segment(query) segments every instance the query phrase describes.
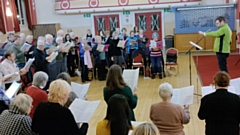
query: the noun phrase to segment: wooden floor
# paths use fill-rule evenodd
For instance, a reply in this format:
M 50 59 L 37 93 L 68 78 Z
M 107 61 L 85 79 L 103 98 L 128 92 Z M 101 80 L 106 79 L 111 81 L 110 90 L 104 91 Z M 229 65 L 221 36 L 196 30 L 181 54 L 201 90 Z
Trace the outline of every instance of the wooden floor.
M 174 88 L 184 87 L 190 85 L 189 70 L 189 60 L 187 56 L 179 56 L 178 63 L 179 61 L 179 70 L 180 74 L 176 76 L 167 77 L 161 80 L 157 78 L 153 80 L 151 79 L 143 79 L 143 76 L 140 76 L 139 79 L 138 86 L 139 90 L 138 95 L 138 102 L 137 106 L 134 110 L 137 121 L 145 121 L 152 122 L 149 118 L 150 106 L 154 103 L 161 101 L 157 91 L 160 84 L 164 82 L 168 82 L 172 84 Z M 101 100 L 101 102 L 99 106 L 91 119 L 89 123 L 90 129 L 89 127 L 88 135 L 95 135 L 96 133 L 96 126 L 98 122 L 104 119 L 106 112 L 107 106 L 104 100 L 103 99 L 103 88 L 105 85 L 105 80 L 104 82 L 100 82 L 100 81 L 95 80 L 91 82 L 91 83 L 89 91 L 87 95 L 88 100 L 90 101 L 97 100 Z M 194 104 L 190 105 L 190 116 L 191 118 L 190 123 L 184 126 L 184 130 L 186 135 L 203 135 L 205 132 L 205 122 L 198 119 L 197 115 L 199 108 L 199 101 L 201 97 L 194 96 Z M 200 93 L 201 95 L 201 83 L 199 79 L 197 79 L 197 74 L 194 62 L 192 60 L 192 83 L 195 87 L 195 93 Z M 77 77 L 78 78 L 73 78 L 73 81 L 80 83 L 81 83 L 81 79 Z

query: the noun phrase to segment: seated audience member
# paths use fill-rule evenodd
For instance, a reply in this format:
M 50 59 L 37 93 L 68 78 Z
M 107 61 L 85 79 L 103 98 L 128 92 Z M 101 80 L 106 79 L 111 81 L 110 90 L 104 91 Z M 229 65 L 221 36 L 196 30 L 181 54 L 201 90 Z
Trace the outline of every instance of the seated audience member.
M 9 109 L 9 105 L 11 101 L 11 99 L 6 96 L 4 89 L 0 87 L 0 114 L 4 111 L 4 110 Z M 1 87 L 2 81 L 2 79 L 0 79 L 0 85 Z
M 71 91 L 70 91 L 68 99 L 64 106 L 68 108 L 75 99 L 78 98 L 78 97 L 75 92 Z M 61 73 L 57 76 L 57 79 L 60 79 L 65 80 L 71 87 L 71 78 L 69 74 L 65 72 Z
M 8 40 L 6 45 L 5 45 L 3 49 L 4 51 L 11 50 L 12 46 L 14 45 L 14 41 L 15 37 L 13 33 L 9 33 L 7 37 L 7 41 Z
M 79 129 L 71 112 L 68 108 L 64 107 L 68 98 L 69 94 L 71 90 L 71 87 L 66 81 L 58 79 L 60 80 L 53 81 L 51 84 L 50 83 L 48 102 L 43 102 L 38 105 L 35 111 L 33 118 L 33 123 L 32 128 L 34 132 L 39 134 L 42 135 L 85 135 L 87 134 L 88 124 L 83 124 L 80 129 Z
M 106 102 L 108 104 L 110 97 L 114 95 L 115 94 L 121 94 L 125 96 L 128 102 L 130 108 L 130 112 L 131 120 L 134 121 L 135 121 L 135 118 L 133 110 L 137 105 L 138 98 L 137 95 L 137 89 L 135 88 L 133 93 L 131 89 L 124 81 L 122 75 L 122 70 L 120 66 L 116 65 L 112 65 L 109 70 L 108 73 L 106 82 L 106 86 L 103 91 L 104 99 Z
M 92 49 L 90 45 L 88 44 L 85 36 L 83 36 L 82 39 L 81 43 L 79 44 L 79 48 L 80 52 L 79 53 L 80 57 L 80 61 L 81 69 L 82 69 L 81 76 L 82 82 L 89 81 L 91 80 L 88 77 L 88 72 L 90 68 L 91 70 L 92 66 L 93 68 L 91 59 L 90 50 Z
M 33 42 L 33 36 L 29 35 L 27 35 L 26 38 L 26 43 L 25 41 L 24 46 L 25 44 L 30 45 L 31 45 L 31 46 L 27 52 L 25 53 L 26 59 L 27 62 L 29 58 L 33 58 L 33 55 L 32 55 L 36 47 L 32 44 Z
M 31 109 L 30 116 L 32 119 L 36 108 L 40 102 L 47 102 L 48 100 L 48 96 L 46 92 L 42 90 L 46 85 L 48 80 L 48 76 L 45 72 L 39 71 L 40 72 L 37 72 L 33 75 L 33 79 L 32 86 L 28 87 L 26 91 L 26 95 L 27 93 L 33 100 L 33 104 L 32 102 L 33 108 Z
M 33 54 L 33 55 L 35 59 L 33 63 L 34 64 L 35 72 L 42 71 L 46 73 L 48 76 L 49 74 L 49 62 L 47 60 L 50 58 L 48 57 L 47 56 L 45 49 L 44 51 L 45 46 L 45 42 L 42 40 L 38 40 L 37 45 L 37 50 L 36 48 Z
M 215 92 L 205 96 L 201 99 L 201 102 L 198 114 L 199 119 L 204 120 L 205 120 L 206 124 L 205 133 L 207 135 L 239 135 L 240 112 L 240 100 L 239 96 L 230 92 L 228 92 L 228 88 L 230 80 L 230 76 L 225 72 L 221 71 L 215 74 L 213 81 L 213 86 L 214 86 L 216 90 Z
M 29 96 L 25 94 L 20 94 L 16 96 L 10 104 L 10 109 L 8 110 L 3 111 L 1 115 L 0 116 L 0 134 L 3 135 L 35 135 L 33 131 L 32 133 L 31 127 L 32 121 L 30 117 L 29 116 L 30 110 L 31 112 L 32 102 L 32 98 Z
M 26 37 L 24 33 L 20 33 L 19 38 L 20 36 L 20 46 L 22 46 L 26 41 L 25 37 L 26 39 Z
M 98 45 L 101 45 L 102 41 L 102 40 L 100 36 L 96 36 L 95 39 L 96 39 L 96 43 L 92 50 L 93 52 L 94 58 L 94 62 L 98 72 L 97 71 L 98 78 L 101 82 L 102 81 L 106 79 L 106 72 L 105 68 L 106 66 L 106 55 L 104 50 L 96 50 L 98 49 Z
M 53 60 L 53 61 L 49 63 L 49 81 L 51 82 L 56 79 L 57 75 L 58 75 L 56 69 L 57 71 L 56 59 Z M 46 51 L 48 56 L 52 55 L 50 54 L 53 53 L 53 50 L 50 49 L 51 48 L 56 46 L 52 45 L 53 37 L 51 34 L 46 34 L 45 37 L 46 41 L 45 48 L 47 50 L 49 49 L 51 50 L 47 51 Z
M 19 73 L 19 74 L 10 78 L 6 80 L 5 80 L 4 84 L 5 82 L 5 89 L 8 89 L 14 80 L 15 81 L 20 81 L 20 75 L 26 74 L 28 70 L 23 68 L 19 70 L 16 65 L 15 62 L 15 53 L 14 55 L 13 51 L 10 50 L 6 51 L 4 55 L 5 59 L 4 60 L 1 64 L 0 66 L 1 66 L 0 70 L 2 71 L 0 71 L 3 77 L 4 76 L 17 72 Z
M 157 127 L 162 135 L 183 135 L 185 134 L 183 130 L 183 124 L 185 124 L 189 123 L 190 119 L 189 111 L 189 107 L 185 106 L 183 107 L 179 105 L 171 103 L 172 93 L 173 88 L 172 87 L 169 83 L 164 83 L 159 86 L 159 94 L 163 101 L 159 103 L 153 104 L 151 107 L 150 114 L 150 118 L 152 121 Z
M 132 135 L 160 135 L 158 130 L 156 126 L 154 124 L 150 123 L 144 123 L 142 124 L 141 124 L 134 129 Z
M 106 118 L 97 124 L 96 135 L 127 135 L 129 131 L 129 130 L 133 129 L 133 126 L 131 124 L 130 113 L 130 109 L 128 105 L 127 99 L 123 95 L 119 94 L 114 94 L 109 100 L 107 110 Z
M 19 49 L 21 48 L 20 41 L 20 37 L 19 36 L 15 36 L 15 39 L 14 44 L 11 49 L 12 49 L 12 50 L 14 53 L 16 57 L 15 59 L 15 63 L 16 63 L 18 68 L 21 69 L 25 66 L 25 61 L 24 52 Z
M 149 48 L 150 52 L 150 59 L 152 67 L 151 71 L 152 73 L 151 78 L 154 79 L 158 72 L 159 76 L 159 78 L 162 79 L 162 69 L 164 66 L 165 65 L 161 63 L 163 63 L 163 58 L 161 48 L 162 47 L 157 45 L 156 47 L 152 47 L 150 44 Z M 155 42 L 162 42 L 158 40 L 159 35 L 158 34 L 156 31 L 152 36 L 154 37 Z
M 119 41 L 118 35 L 117 32 L 113 32 L 112 35 L 112 40 L 111 38 L 109 42 L 110 44 L 110 45 L 108 49 L 109 56 L 111 60 L 112 62 L 113 60 L 113 64 L 118 64 L 121 68 L 122 66 L 123 60 L 122 55 L 122 51 L 121 51 L 123 48 L 117 46 Z

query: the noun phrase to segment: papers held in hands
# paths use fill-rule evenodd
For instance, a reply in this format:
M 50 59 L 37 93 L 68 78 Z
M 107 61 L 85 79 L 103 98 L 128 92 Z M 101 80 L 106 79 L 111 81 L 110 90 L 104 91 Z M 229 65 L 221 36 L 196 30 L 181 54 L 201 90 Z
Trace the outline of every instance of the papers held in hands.
M 91 102 L 80 99 L 75 99 L 72 103 L 69 108 L 73 115 L 76 122 L 77 123 L 88 123 L 93 114 L 97 108 L 100 102 L 100 100 L 98 101 L 93 101 Z
M 4 76 L 3 79 L 3 81 L 6 81 L 8 79 L 17 77 L 19 74 L 19 72 L 15 72 Z
M 191 41 L 190 40 L 190 44 L 195 47 L 199 49 L 199 50 L 203 50 L 204 49 L 200 46 Z
M 138 68 L 134 70 L 131 70 L 127 69 L 123 71 L 123 78 L 124 80 L 131 89 L 134 90 L 135 86 L 136 88 L 138 84 L 139 72 L 139 68 Z
M 59 49 L 55 46 L 52 47 L 47 50 L 46 49 L 47 54 L 49 54 Z
M 25 51 L 29 51 L 29 49 L 30 49 L 32 45 L 26 43 L 19 49 L 24 52 Z
M 52 52 L 50 56 L 47 57 L 49 57 L 47 61 L 50 62 L 51 62 L 57 57 L 58 53 L 59 52 L 53 52 L 53 54 Z
M 98 44 L 97 49 L 99 51 L 104 51 L 104 48 L 105 46 L 101 44 Z
M 75 92 L 79 99 L 85 99 L 85 98 L 90 86 L 90 83 L 86 84 L 82 84 L 84 85 L 73 82 L 71 82 L 72 91 Z
M 32 58 L 28 59 L 28 60 L 24 67 L 25 69 L 29 69 L 33 62 L 34 62 L 35 58 Z
M 173 103 L 181 105 L 188 105 L 193 104 L 194 87 L 194 86 L 189 86 L 187 87 L 175 89 L 173 89 L 173 95 L 171 101 Z
M 153 40 L 150 40 L 150 48 L 156 48 L 157 46 L 157 42 Z
M 119 47 L 124 48 L 126 43 L 126 41 L 120 40 L 118 43 L 117 47 Z
M 216 89 L 212 86 L 205 86 L 201 88 L 202 90 L 202 97 L 203 97 L 216 91 Z M 233 86 L 229 86 L 228 88 L 228 92 L 230 92 L 236 94 L 235 90 Z
M 74 42 L 66 42 L 65 44 L 61 44 L 59 47 L 59 49 L 63 49 L 65 53 L 66 52 L 69 52 L 70 48 L 73 47 L 74 47 Z
M 11 98 L 17 93 L 21 86 L 21 84 L 16 82 L 13 82 L 9 88 L 6 92 L 6 94 L 8 98 Z
M 237 79 L 231 79 L 230 82 L 230 86 L 233 86 L 237 95 L 240 95 L 240 78 L 235 78 Z

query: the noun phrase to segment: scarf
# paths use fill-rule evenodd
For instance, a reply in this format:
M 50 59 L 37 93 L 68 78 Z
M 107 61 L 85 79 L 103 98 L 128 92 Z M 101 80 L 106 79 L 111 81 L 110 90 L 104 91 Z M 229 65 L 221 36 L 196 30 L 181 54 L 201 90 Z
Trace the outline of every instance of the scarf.
M 93 67 L 92 64 L 90 52 L 89 50 L 85 50 L 84 53 L 84 64 L 87 65 L 88 68 L 92 68 Z M 83 44 L 83 46 L 84 46 L 84 45 Z

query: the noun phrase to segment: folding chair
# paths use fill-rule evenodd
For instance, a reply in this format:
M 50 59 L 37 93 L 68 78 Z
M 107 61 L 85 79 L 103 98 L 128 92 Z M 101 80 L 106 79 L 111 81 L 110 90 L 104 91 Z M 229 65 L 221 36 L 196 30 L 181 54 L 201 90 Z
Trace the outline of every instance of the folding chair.
M 165 65 L 167 70 L 168 65 L 171 69 L 171 67 L 177 67 L 178 73 L 179 75 L 179 69 L 177 60 L 178 58 L 178 50 L 174 48 L 170 48 L 166 50 L 166 64 Z

